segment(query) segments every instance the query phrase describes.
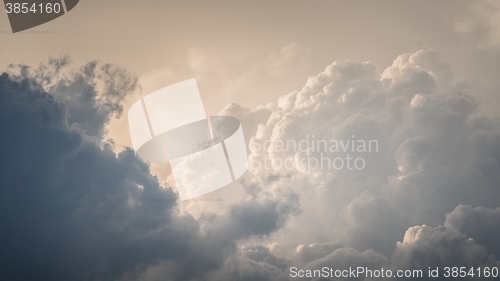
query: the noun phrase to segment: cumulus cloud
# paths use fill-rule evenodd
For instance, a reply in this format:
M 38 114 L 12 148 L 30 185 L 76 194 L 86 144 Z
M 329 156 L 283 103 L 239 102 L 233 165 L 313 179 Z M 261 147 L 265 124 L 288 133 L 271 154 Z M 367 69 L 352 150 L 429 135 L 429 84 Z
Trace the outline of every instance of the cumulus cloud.
M 286 280 L 286 278 L 282 276 L 284 271 L 291 265 L 291 261 L 284 258 L 280 258 L 273 255 L 267 247 L 256 245 L 246 245 L 241 248 L 237 255 L 226 260 L 220 270 L 209 275 L 208 280 L 260 280 L 278 280 L 276 279 Z
M 429 268 L 444 270 L 445 267 L 455 267 L 476 268 L 480 266 L 486 266 L 491 267 L 498 266 L 500 263 L 496 262 L 494 255 L 488 254 L 484 247 L 477 245 L 473 239 L 469 239 L 463 234 L 455 230 L 447 228 L 442 226 L 433 228 L 424 225 L 409 228 L 404 237 L 403 241 L 397 243 L 397 247 L 392 258 L 394 268 L 413 269 L 418 269 L 425 270 Z M 466 280 L 481 280 L 481 278 L 469 276 Z M 420 278 L 413 278 L 417 280 Z
M 37 84 L 67 107 L 69 125 L 77 126 L 85 131 L 86 135 L 102 139 L 106 131 L 105 127 L 112 117 L 118 117 L 122 114 L 123 108 L 122 103 L 125 97 L 138 89 L 138 77 L 126 70 L 113 64 L 102 64 L 96 61 L 92 61 L 82 66 L 76 66 L 72 64 L 70 57 L 64 56 L 59 58 L 50 58 L 47 63 L 42 63 L 37 67 L 31 67 L 24 65 L 10 65 L 7 73 L 19 80 L 25 78 L 33 79 Z
M 500 192 L 498 185 L 499 154 L 500 142 L 496 141 L 500 135 L 497 119 L 482 116 L 480 103 L 474 97 L 475 93 L 468 93 L 461 82 L 455 81 L 450 65 L 435 51 L 429 50 L 400 55 L 392 65 L 380 73 L 371 63 L 335 62 L 318 75 L 310 77 L 303 88 L 281 97 L 277 103 L 266 107 L 273 110 L 265 122 L 261 122 L 249 145 L 251 163 L 280 163 L 290 159 L 289 168 L 282 165 L 251 165 L 250 169 L 256 177 L 282 177 L 282 188 L 292 188 L 297 194 L 301 211 L 300 215 L 293 217 L 287 225 L 272 236 L 274 252 L 287 256 L 294 256 L 293 249 L 302 244 L 337 242 L 360 251 L 372 250 L 390 257 L 397 248 L 397 243 L 413 226 L 424 225 L 434 228 L 443 224 L 447 214 L 460 204 L 497 208 Z M 334 150 L 283 148 L 283 143 L 303 141 L 307 139 L 337 141 L 374 140 L 378 141 L 378 151 L 366 152 Z M 348 153 L 352 158 L 363 157 L 366 162 L 365 169 L 338 169 L 304 166 L 300 159 L 323 159 L 345 158 Z M 244 121 L 254 117 L 243 109 L 232 113 Z M 497 253 L 494 248 L 486 246 L 485 253 Z
M 251 110 L 235 104 L 228 104 L 220 113 L 237 117 L 242 121 L 249 144 L 250 171 L 243 179 L 245 195 L 241 202 L 223 207 L 219 214 L 203 213 L 197 218 L 178 211 L 176 194 L 169 188 L 161 186 L 145 164 L 137 160 L 129 148 L 118 154 L 100 137 L 111 114 L 119 114 L 123 91 L 135 91 L 134 77 L 113 66 L 104 69 L 88 65 L 60 76 L 22 67 L 0 77 L 0 136 L 1 151 L 1 205 L 3 226 L 11 231 L 2 233 L 2 273 L 7 279 L 30 280 L 34 274 L 52 279 L 97 280 L 256 280 L 289 280 L 288 270 L 291 265 L 311 270 L 326 266 L 340 268 L 352 266 L 394 269 L 422 269 L 429 266 L 498 266 L 498 235 L 497 231 L 500 159 L 500 132 L 497 119 L 482 116 L 481 103 L 454 78 L 450 67 L 435 50 L 400 55 L 389 68 L 379 72 L 371 62 L 334 62 L 317 75 L 310 77 L 302 88 L 283 96 L 276 102 Z M 318 166 L 322 160 L 363 158 L 364 168 Z M 91 103 L 83 103 L 77 93 L 95 93 L 99 83 L 115 89 L 90 95 Z M 77 112 L 99 112 L 104 107 L 103 117 L 86 123 Z M 360 141 L 377 143 L 370 149 L 357 149 Z M 67 63 L 55 61 L 50 68 L 56 71 Z M 57 87 L 46 85 L 72 85 L 62 89 L 75 89 L 66 94 Z M 100 75 L 100 83 L 95 82 L 96 70 L 114 74 Z M 329 149 L 319 149 L 317 143 L 326 140 Z M 290 142 L 306 146 L 283 146 Z M 27 264 L 35 271 L 23 270 Z M 100 97 L 108 91 L 111 98 Z
M 328 242 L 330 243 L 304 245 L 302 244 L 297 247 L 296 252 L 299 257 L 301 262 L 307 263 L 324 257 L 328 255 L 337 249 L 345 247 L 339 243 L 333 242 Z
M 478 244 L 483 245 L 493 254 L 498 258 L 500 255 L 500 230 L 498 226 L 500 225 L 500 208 L 493 209 L 482 207 L 478 207 L 474 208 L 468 205 L 458 205 L 451 213 L 446 216 L 446 220 L 444 225 L 448 228 L 453 229 L 465 234 L 468 237 L 472 237 Z
M 1 218 L 3 222 L 0 246 L 2 250 L 0 278 L 4 280 L 135 280 L 145 275 L 148 281 L 173 275 L 174 280 L 202 279 L 204 275 L 220 267 L 228 257 L 238 254 L 236 241 L 250 237 L 269 235 L 282 225 L 294 207 L 280 203 L 271 197 L 248 198 L 244 203 L 227 207 L 229 211 L 220 216 L 208 214 L 200 220 L 179 213 L 176 194 L 168 187 L 163 187 L 151 173 L 148 165 L 137 159 L 130 148 L 116 155 L 111 144 L 102 140 L 102 131 L 110 115 L 120 112 L 119 99 L 135 86 L 133 77 L 111 65 L 102 66 L 99 76 L 105 90 L 99 94 L 97 84 L 96 63 L 91 63 L 63 74 L 58 72 L 67 60 L 49 62 L 50 67 L 39 70 L 20 67 L 23 71 L 16 73 L 14 69 L 0 75 L 0 154 Z M 91 113 L 102 114 L 95 119 Z M 88 113 L 89 123 L 84 119 Z

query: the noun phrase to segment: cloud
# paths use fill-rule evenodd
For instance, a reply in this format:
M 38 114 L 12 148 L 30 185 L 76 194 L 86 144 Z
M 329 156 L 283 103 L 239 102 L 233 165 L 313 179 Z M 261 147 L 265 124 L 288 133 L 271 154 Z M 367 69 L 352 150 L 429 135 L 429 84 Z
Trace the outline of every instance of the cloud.
M 125 91 L 125 94 L 120 104 L 123 109 L 127 110 L 138 100 L 143 96 L 153 92 L 169 84 L 173 84 L 181 80 L 175 71 L 164 66 L 163 68 L 157 69 L 144 73 L 137 78 L 137 83 L 136 88 L 132 91 Z M 128 114 L 124 114 L 122 115 L 116 115 L 111 118 L 105 129 L 107 132 L 106 139 L 113 142 L 115 146 L 114 149 L 117 152 L 124 150 L 128 147 L 133 147 L 129 133 Z
M 336 242 L 359 251 L 372 250 L 389 257 L 396 248 L 396 243 L 411 227 L 425 224 L 432 228 L 443 224 L 448 213 L 461 204 L 497 208 L 498 188 L 499 149 L 500 130 L 496 119 L 482 116 L 482 106 L 473 93 L 467 91 L 459 81 L 455 81 L 450 65 L 434 50 L 423 50 L 399 56 L 390 67 L 380 72 L 369 62 L 336 62 L 326 67 L 324 71 L 309 78 L 303 87 L 280 98 L 277 103 L 266 106 L 271 112 L 267 120 L 258 122 L 257 131 L 250 141 L 250 162 L 263 165 L 251 165 L 250 169 L 255 177 L 280 178 L 277 188 L 293 190 L 297 195 L 301 212 L 263 243 L 273 243 L 273 253 L 289 257 L 294 256 L 294 250 L 298 245 L 319 244 Z M 288 142 L 299 143 L 307 139 L 336 141 L 374 140 L 378 141 L 378 151 L 369 152 L 320 150 L 309 147 L 304 150 L 282 146 Z M 365 169 L 304 168 L 302 159 L 345 158 L 348 153 L 352 158 L 363 157 L 366 163 Z M 256 120 L 252 113 L 239 110 L 238 117 L 243 123 Z M 280 165 L 264 167 L 265 161 L 280 163 L 290 159 L 291 169 Z M 487 247 L 487 253 L 497 253 L 494 249 Z
M 253 110 L 248 109 L 250 108 L 245 108 L 235 103 L 231 103 L 226 105 L 219 113 L 219 115 L 226 116 L 232 116 L 238 118 L 242 123 L 242 127 L 244 131 L 245 138 L 247 143 L 249 143 L 251 137 L 255 135 L 260 124 L 264 124 L 269 118 L 272 112 L 272 105 L 270 104 L 267 106 L 261 106 Z
M 328 242 L 330 243 L 304 245 L 302 244 L 298 246 L 296 250 L 298 255 L 300 258 L 301 262 L 307 263 L 321 258 L 325 257 L 336 250 L 340 248 L 344 248 L 344 246 L 338 243 L 332 242 Z
M 86 135 L 103 139 L 106 132 L 106 126 L 112 117 L 118 117 L 122 114 L 123 108 L 122 103 L 125 97 L 138 89 L 138 79 L 135 75 L 124 69 L 112 64 L 101 64 L 96 61 L 92 61 L 82 66 L 74 66 L 68 56 L 57 58 L 50 58 L 47 63 L 42 63 L 36 68 L 23 65 L 10 65 L 7 72 L 17 79 L 29 78 L 35 80 L 38 85 L 65 105 L 68 110 L 68 121 L 70 125 L 77 126 L 85 131 Z
M 241 248 L 237 256 L 227 259 L 224 263 L 221 269 L 214 273 L 209 275 L 207 280 L 243 280 L 287 280 L 282 275 L 285 270 L 291 265 L 291 261 L 284 258 L 279 258 L 272 254 L 267 247 L 256 245 L 248 245 Z
M 1 237 L 3 279 L 29 280 L 34 279 L 115 280 L 289 280 L 288 266 L 305 268 L 364 266 L 371 268 L 414 269 L 440 265 L 455 266 L 498 265 L 498 234 L 494 226 L 498 217 L 500 150 L 498 119 L 483 116 L 481 103 L 455 79 L 450 66 L 435 50 L 400 55 L 390 67 L 380 73 L 371 62 L 334 62 L 317 75 L 310 77 L 302 88 L 283 96 L 276 102 L 252 110 L 230 103 L 219 113 L 239 117 L 248 135 L 251 163 L 262 163 L 260 167 L 251 166 L 242 183 L 245 193 L 241 202 L 221 207 L 217 214 L 203 212 L 196 218 L 178 208 L 176 194 L 168 187 L 161 186 L 148 165 L 137 160 L 129 148 L 117 154 L 101 135 L 111 115 L 119 114 L 126 92 L 134 91 L 133 77 L 113 66 L 102 69 L 91 64 L 68 71 L 60 71 L 68 61 L 51 61 L 51 67 L 36 70 L 21 66 L 0 77 L 0 146 L 0 166 L 0 206 L 5 230 Z M 303 166 L 310 159 L 333 158 L 362 157 L 366 164 L 362 169 Z M 377 146 L 372 151 L 341 148 L 358 140 L 376 140 Z M 337 141 L 337 149 L 312 149 L 312 140 Z M 79 93 L 95 93 L 100 84 L 116 90 L 99 91 L 85 103 Z M 279 147 L 289 141 L 297 143 L 309 140 L 307 149 Z M 101 112 L 101 117 L 86 122 L 77 113 Z M 263 165 L 276 160 L 291 160 L 292 166 Z M 68 92 L 56 91 L 47 85 L 68 85 Z
M 282 95 L 282 93 L 300 85 L 301 81 L 292 78 L 302 76 L 303 71 L 311 66 L 310 60 L 311 52 L 308 48 L 291 41 L 277 49 L 263 50 L 268 54 L 263 57 L 256 57 L 252 55 L 242 53 L 233 48 L 224 47 L 216 49 L 200 46 L 192 46 L 187 53 L 187 60 L 193 77 L 197 79 L 202 95 L 211 97 L 203 101 L 205 106 L 215 114 L 220 108 L 220 104 L 238 102 L 256 107 L 260 105 L 257 101 L 271 101 Z
M 2 250 L 0 278 L 4 280 L 127 280 L 142 276 L 157 278 L 158 274 L 176 276 L 175 280 L 202 279 L 203 275 L 222 266 L 227 258 L 237 253 L 236 241 L 251 237 L 268 235 L 283 225 L 294 206 L 287 206 L 270 197 L 248 198 L 245 203 L 229 206 L 224 216 L 208 215 L 198 221 L 189 215 L 179 213 L 176 194 L 170 188 L 161 186 L 156 178 L 152 176 L 148 165 L 137 159 L 130 148 L 116 154 L 111 145 L 99 137 L 110 115 L 121 111 L 118 101 L 132 86 L 130 76 L 110 65 L 101 68 L 100 78 L 106 91 L 96 95 L 96 64 L 91 63 L 64 74 L 56 70 L 66 61 L 53 61 L 43 71 L 55 70 L 55 74 L 40 73 L 33 69 L 17 75 L 4 73 L 0 76 L 0 154 L 1 218 L 3 222 L 0 246 Z M 89 114 L 90 122 L 81 119 L 92 112 L 102 114 L 98 119 Z
M 498 46 L 500 43 L 500 30 L 499 26 L 500 20 L 500 6 L 497 1 L 487 0 L 482 0 L 478 1 L 472 1 L 469 3 L 470 7 L 470 11 L 466 18 L 455 22 L 455 29 L 459 34 L 463 34 L 473 38 L 479 42 L 478 46 L 483 47 Z
M 473 238 L 477 243 L 486 247 L 493 254 L 498 258 L 500 255 L 500 235 L 498 227 L 500 224 L 500 208 L 493 209 L 482 207 L 478 207 L 474 208 L 468 205 L 459 205 L 450 213 L 446 216 L 446 220 L 444 224 L 447 228 L 453 229 Z
M 424 225 L 409 228 L 404 237 L 403 241 L 397 243 L 397 247 L 392 257 L 393 267 L 401 269 L 416 269 L 427 270 L 428 268 L 444 270 L 445 267 L 455 267 L 476 268 L 480 266 L 497 267 L 500 263 L 495 261 L 494 255 L 488 254 L 484 247 L 477 245 L 473 239 L 469 239 L 463 234 L 457 231 L 442 226 L 433 228 Z M 480 280 L 480 278 L 475 278 L 468 276 L 464 280 Z M 420 278 L 414 278 L 415 281 Z
M 292 42 L 287 45 L 283 46 L 278 52 L 274 52 L 269 55 L 268 60 L 265 64 L 267 64 L 267 72 L 271 75 L 276 76 L 280 76 L 285 74 L 294 68 L 299 68 L 303 67 L 308 64 L 308 58 L 311 50 L 302 47 L 294 42 Z

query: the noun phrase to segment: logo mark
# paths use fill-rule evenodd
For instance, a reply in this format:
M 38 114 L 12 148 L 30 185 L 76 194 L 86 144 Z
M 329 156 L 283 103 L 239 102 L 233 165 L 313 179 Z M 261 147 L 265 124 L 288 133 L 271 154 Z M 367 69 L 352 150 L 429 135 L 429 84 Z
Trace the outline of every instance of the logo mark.
M 188 200 L 219 189 L 229 184 L 244 174 L 247 168 L 247 153 L 245 141 L 240 121 L 234 117 L 224 116 L 207 116 L 205 112 L 195 79 L 190 79 L 160 89 L 143 97 L 132 105 L 128 112 L 129 127 L 133 147 L 136 155 L 151 163 L 164 163 L 169 162 L 172 168 L 172 172 L 181 201 Z
M 78 4 L 79 0 L 4 0 L 5 7 L 13 33 L 14 33 L 35 27 L 53 20 L 63 15 L 73 9 Z

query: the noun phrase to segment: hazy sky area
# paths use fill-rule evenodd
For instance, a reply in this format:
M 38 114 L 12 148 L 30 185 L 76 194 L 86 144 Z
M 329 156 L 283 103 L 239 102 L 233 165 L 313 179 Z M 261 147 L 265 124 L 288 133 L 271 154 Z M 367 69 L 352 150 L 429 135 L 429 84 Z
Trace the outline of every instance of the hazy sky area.
M 20 34 L 9 34 L 5 32 L 10 30 L 5 12 L 0 14 L 0 30 L 3 30 L 0 43 L 0 66 L 14 63 L 37 64 L 49 56 L 68 54 L 78 65 L 93 60 L 117 64 L 145 77 L 162 70 L 162 78 L 174 82 L 193 77 L 197 78 L 207 107 L 211 113 L 217 113 L 226 103 L 233 102 L 252 107 L 274 101 L 280 96 L 301 87 L 307 78 L 324 69 L 327 64 L 334 61 L 372 61 L 380 71 L 389 66 L 397 55 L 422 49 L 435 49 L 448 61 L 454 61 L 453 67 L 459 79 L 482 76 L 486 79 L 498 70 L 498 54 L 489 49 L 490 43 L 499 41 L 489 36 L 498 36 L 493 18 L 491 23 L 493 30 L 488 29 L 488 15 L 499 14 L 485 4 L 469 1 L 288 1 L 86 1 L 81 2 L 71 14 Z
M 210 281 L 361 280 L 453 280 L 444 276 L 446 267 L 500 269 L 500 1 L 318 1 L 159 1 L 82 0 L 70 13 L 40 26 L 12 35 L 6 13 L 0 12 L 0 188 L 0 280 L 87 280 L 146 281 L 169 280 Z M 234 116 L 241 121 L 248 152 L 249 170 L 237 181 L 201 198 L 180 202 L 168 165 L 143 163 L 131 148 L 127 114 L 129 107 L 143 96 L 159 88 L 195 77 L 207 114 Z M 377 270 L 422 270 L 427 276 L 429 268 L 441 270 L 439 278 L 342 278 L 330 277 L 290 278 L 290 269 L 313 270 L 325 268 L 346 269 L 359 266 Z M 348 159 L 363 159 L 336 169 L 334 159 Z M 499 280 L 478 277 L 477 273 L 457 280 Z M 307 141 L 307 148 L 287 146 Z M 367 151 L 359 144 L 377 143 Z M 318 141 L 328 144 L 321 150 Z

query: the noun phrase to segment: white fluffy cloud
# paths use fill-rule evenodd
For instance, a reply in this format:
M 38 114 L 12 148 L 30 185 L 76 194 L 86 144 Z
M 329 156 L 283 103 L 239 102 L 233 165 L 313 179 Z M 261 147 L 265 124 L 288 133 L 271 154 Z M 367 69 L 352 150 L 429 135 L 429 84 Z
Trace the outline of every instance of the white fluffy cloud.
M 424 270 L 439 267 L 441 271 L 446 267 L 464 267 L 469 268 L 481 266 L 497 267 L 500 263 L 496 262 L 494 256 L 488 253 L 484 247 L 477 245 L 473 239 L 468 238 L 463 234 L 455 230 L 447 228 L 442 226 L 433 228 L 424 225 L 409 228 L 404 237 L 403 241 L 397 243 L 397 247 L 392 258 L 394 267 L 400 269 L 420 269 Z M 477 278 L 467 278 L 470 280 L 481 280 Z
M 359 253 L 372 250 L 386 257 L 397 255 L 402 259 L 390 266 L 414 266 L 410 261 L 413 253 L 420 251 L 437 261 L 462 263 L 453 255 L 473 250 L 464 260 L 479 263 L 484 259 L 486 264 L 494 264 L 498 241 L 477 243 L 469 239 L 489 231 L 487 227 L 473 226 L 469 228 L 451 225 L 460 207 L 447 217 L 459 204 L 497 208 L 500 194 L 498 171 L 500 167 L 500 132 L 497 119 L 484 117 L 481 113 L 481 105 L 460 81 L 455 81 L 450 65 L 442 60 L 437 51 L 429 50 L 399 56 L 392 65 L 380 73 L 371 63 L 335 62 L 318 75 L 310 77 L 303 88 L 281 97 L 277 103 L 265 107 L 268 120 L 252 123 L 257 113 L 233 106 L 221 113 L 237 116 L 251 126 L 250 157 L 251 163 L 261 163 L 250 167 L 254 178 L 262 178 L 275 188 L 288 189 L 298 197 L 301 213 L 293 217 L 287 225 L 262 243 L 272 243 L 274 254 L 291 258 L 296 263 L 315 262 L 296 253 L 298 245 L 339 243 Z M 286 147 L 287 142 L 298 142 L 308 139 L 332 141 L 378 140 L 378 151 L 367 152 L 319 151 L 311 148 L 303 150 Z M 347 154 L 365 159 L 366 166 L 363 170 L 304 168 L 300 159 L 345 158 Z M 452 249 L 450 240 L 460 246 L 462 250 Z M 288 168 L 278 164 L 290 158 Z M 440 243 L 443 256 L 434 253 Z M 482 212 L 476 210 L 477 216 L 483 216 Z M 271 165 L 264 167 L 266 160 Z

